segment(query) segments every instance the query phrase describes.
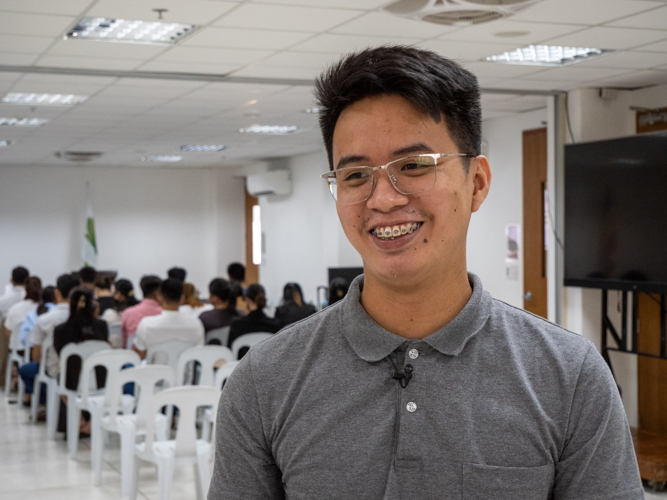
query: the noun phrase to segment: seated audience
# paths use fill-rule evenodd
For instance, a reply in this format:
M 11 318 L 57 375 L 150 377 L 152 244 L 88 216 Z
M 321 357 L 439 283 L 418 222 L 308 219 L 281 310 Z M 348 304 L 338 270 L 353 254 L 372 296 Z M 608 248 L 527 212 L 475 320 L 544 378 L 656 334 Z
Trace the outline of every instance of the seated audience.
M 12 270 L 10 285 L 7 289 L 5 294 L 0 299 L 0 325 L 4 322 L 4 318 L 10 307 L 24 298 L 25 294 L 25 283 L 29 276 L 29 272 L 25 267 L 19 266 Z M 6 364 L 8 352 L 9 338 L 2 334 L 2 327 L 0 326 L 0 384 L 4 386 L 5 382 Z
M 99 315 L 102 316 L 105 311 L 115 306 L 115 300 L 111 293 L 112 283 L 112 278 L 108 276 L 102 277 L 95 282 L 95 299 L 99 305 Z
M 229 281 L 232 286 L 236 284 L 240 287 L 242 291 L 237 300 L 236 307 L 246 315 L 249 311 L 246 303 L 243 299 L 243 295 L 247 286 L 245 282 L 245 266 L 238 262 L 230 263 L 227 269 L 228 277 Z
M 160 315 L 143 318 L 137 327 L 135 340 L 133 348 L 137 351 L 142 359 L 146 357 L 148 349 L 154 345 L 169 341 L 179 341 L 188 342 L 195 346 L 204 344 L 204 327 L 197 317 L 179 312 L 179 306 L 181 302 L 183 293 L 183 282 L 174 278 L 169 278 L 161 283 L 160 292 L 160 298 L 163 310 Z
M 284 304 L 280 306 L 276 309 L 275 318 L 279 323 L 281 328 L 305 318 L 315 313 L 316 311 L 315 307 L 309 304 L 303 303 L 303 296 L 301 288 L 298 283 L 287 283 L 284 288 L 283 297 Z
M 121 324 L 121 315 L 124 310 L 139 303 L 134 294 L 133 284 L 128 279 L 119 279 L 114 284 L 113 298 L 114 302 L 113 306 L 100 314 L 101 318 L 106 321 L 109 326 Z
M 187 273 L 186 269 L 178 267 L 173 267 L 167 271 L 167 274 L 168 278 L 172 278 L 180 280 L 181 282 L 185 282 L 187 274 Z
M 160 288 L 162 281 L 158 276 L 153 275 L 143 276 L 140 282 L 140 286 L 143 294 L 143 300 L 137 304 L 122 311 L 122 329 L 123 347 L 129 348 L 133 347 L 127 345 L 127 339 L 135 333 L 140 322 L 144 317 L 155 316 L 161 314 L 162 308 L 159 302 L 160 298 Z
M 234 340 L 244 334 L 257 332 L 276 333 L 280 328 L 278 321 L 265 315 L 263 310 L 266 305 L 265 289 L 259 284 L 252 284 L 247 289 L 244 296 L 244 299 L 250 312 L 246 316 L 235 319 L 231 324 L 228 342 L 230 348 Z M 239 354 L 239 359 L 244 356 L 246 350 L 242 349 Z
M 236 308 L 237 297 L 241 295 L 241 290 L 239 286 L 232 287 L 230 283 L 222 278 L 215 278 L 209 284 L 209 300 L 215 309 L 203 312 L 198 316 L 204 326 L 205 332 L 231 325 L 232 321 L 236 318 L 244 314 Z
M 182 313 L 197 316 L 203 312 L 213 309 L 213 305 L 205 303 L 199 299 L 199 292 L 192 283 L 184 283 L 183 292 L 183 298 L 182 303 L 179 309 Z
M 89 266 L 85 266 L 79 270 L 79 279 L 80 285 L 87 288 L 91 290 L 95 290 L 96 279 L 97 273 L 94 267 Z
M 337 277 L 332 279 L 329 286 L 328 305 L 332 305 L 342 299 L 346 295 L 349 288 L 349 283 L 345 278 Z

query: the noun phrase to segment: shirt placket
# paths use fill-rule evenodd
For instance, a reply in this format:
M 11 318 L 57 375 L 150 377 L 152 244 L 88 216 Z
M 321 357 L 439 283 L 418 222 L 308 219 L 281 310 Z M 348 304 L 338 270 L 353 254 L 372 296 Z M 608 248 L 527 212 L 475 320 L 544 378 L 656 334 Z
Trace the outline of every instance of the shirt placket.
M 399 475 L 411 475 L 421 471 L 423 466 L 419 431 L 427 404 L 422 398 L 423 390 L 423 349 L 425 345 L 420 341 L 408 342 L 404 354 L 403 364 L 397 368 L 403 373 L 411 372 L 411 378 L 404 383 L 405 387 L 399 387 L 400 394 L 399 405 L 399 425 L 395 463 L 396 468 Z

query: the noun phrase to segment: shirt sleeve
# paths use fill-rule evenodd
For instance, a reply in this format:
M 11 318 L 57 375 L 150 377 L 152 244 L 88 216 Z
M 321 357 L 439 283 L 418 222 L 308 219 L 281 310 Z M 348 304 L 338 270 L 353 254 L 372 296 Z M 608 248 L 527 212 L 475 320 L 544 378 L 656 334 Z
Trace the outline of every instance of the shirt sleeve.
M 140 321 L 137 328 L 135 332 L 136 335 L 134 339 L 134 345 L 138 350 L 142 351 L 146 351 L 147 349 L 146 341 L 145 337 L 146 333 L 145 331 L 145 327 L 142 323 L 144 321 Z M 128 345 L 127 348 L 131 348 L 133 346 Z
M 585 500 L 589 499 L 626 500 L 643 499 L 644 495 L 630 431 L 617 386 L 607 365 L 595 348 L 591 346 L 581 367 L 572 402 L 565 444 L 555 468 L 554 500 Z
M 223 390 L 218 407 L 216 429 L 216 446 L 214 470 L 207 500 L 223 500 L 258 499 L 276 500 L 285 498 L 281 473 L 273 457 L 263 429 L 261 412 L 253 379 L 251 360 L 251 356 L 245 356 L 229 378 Z

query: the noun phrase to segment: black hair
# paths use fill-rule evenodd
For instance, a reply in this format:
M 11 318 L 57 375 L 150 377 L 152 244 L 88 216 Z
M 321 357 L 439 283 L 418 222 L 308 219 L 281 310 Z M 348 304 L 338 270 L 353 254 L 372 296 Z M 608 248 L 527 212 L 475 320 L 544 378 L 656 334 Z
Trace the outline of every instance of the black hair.
M 135 296 L 132 281 L 125 279 L 119 279 L 114 283 L 114 287 L 115 291 L 120 293 L 124 298 L 125 300 L 121 302 L 116 302 L 116 307 L 119 312 L 129 307 L 136 305 L 138 301 Z
M 262 285 L 258 284 L 252 284 L 247 288 L 245 292 L 245 296 L 257 305 L 260 310 L 264 308 L 266 304 L 265 290 Z
M 36 303 L 40 302 L 42 290 L 42 284 L 40 278 L 36 276 L 30 276 L 26 281 L 26 289 L 25 300 L 31 300 Z
M 25 285 L 26 282 L 30 274 L 28 270 L 22 266 L 17 266 L 12 271 L 12 280 L 14 284 L 19 285 Z
M 55 303 L 55 296 L 54 292 L 55 288 L 52 286 L 47 286 L 42 289 L 41 299 L 36 311 L 38 316 L 48 311 L 48 309 L 46 306 L 47 303 Z
M 79 280 L 75 278 L 72 274 L 63 274 L 57 278 L 56 284 L 56 288 L 60 293 L 64 299 L 68 300 L 71 290 L 79 285 Z
M 110 290 L 113 282 L 113 279 L 109 276 L 104 276 L 98 279 L 97 279 L 95 283 L 95 287 L 101 289 L 106 290 Z
M 167 271 L 168 278 L 172 278 L 177 279 L 183 282 L 185 282 L 187 274 L 187 273 L 186 269 L 178 267 L 173 267 Z
M 160 289 L 162 282 L 161 278 L 157 276 L 153 275 L 142 276 L 140 283 L 140 286 L 142 290 L 143 297 L 146 298 L 150 296 Z
M 169 278 L 161 282 L 160 290 L 163 297 L 166 302 L 176 303 L 180 301 L 183 294 L 183 290 L 184 284 L 181 280 L 174 278 Z
M 342 299 L 347 293 L 349 289 L 349 282 L 345 278 L 337 277 L 331 280 L 329 288 L 329 293 L 328 304 L 330 305 Z
M 89 266 L 85 266 L 79 270 L 79 277 L 82 283 L 95 283 L 97 273 L 94 267 Z
M 301 288 L 299 284 L 295 282 L 291 282 L 286 284 L 283 291 L 283 299 L 286 303 L 289 302 L 294 302 L 294 295 L 296 291 L 300 297 L 303 302 L 303 293 Z
M 81 286 L 77 286 L 71 291 L 70 300 L 70 314 L 66 324 L 71 326 L 74 332 L 75 343 L 84 339 L 84 330 L 89 329 L 95 319 L 95 313 L 96 305 L 93 292 L 91 289 Z
M 480 95 L 477 78 L 458 64 L 431 51 L 399 45 L 371 48 L 348 55 L 329 67 L 316 79 L 315 86 L 316 101 L 323 108 L 318 117 L 331 171 L 334 167 L 332 151 L 334 130 L 339 116 L 346 107 L 366 98 L 387 95 L 396 95 L 405 99 L 423 114 L 431 116 L 437 124 L 444 117 L 448 132 L 462 153 L 479 155 L 481 147 L 481 112 Z M 469 167 L 469 161 L 463 161 L 466 172 Z
M 209 284 L 209 295 L 214 296 L 223 301 L 228 303 L 226 310 L 230 315 L 234 316 L 238 315 L 236 304 L 237 298 L 242 295 L 242 290 L 238 283 L 233 283 L 233 284 L 222 278 L 214 278 Z
M 234 262 L 229 265 L 227 269 L 228 276 L 234 281 L 243 282 L 245 281 L 245 267 L 242 263 Z

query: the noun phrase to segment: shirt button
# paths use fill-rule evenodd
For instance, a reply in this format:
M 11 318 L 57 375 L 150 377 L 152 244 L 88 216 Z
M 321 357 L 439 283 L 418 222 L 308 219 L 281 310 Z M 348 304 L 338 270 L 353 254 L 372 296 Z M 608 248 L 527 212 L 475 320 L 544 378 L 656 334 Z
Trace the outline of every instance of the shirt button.
M 408 353 L 409 357 L 412 359 L 416 359 L 419 355 L 419 353 L 417 349 L 411 349 Z
M 417 407 L 416 403 L 412 402 L 409 402 L 406 407 L 408 412 L 412 412 L 411 413 L 416 411 Z

